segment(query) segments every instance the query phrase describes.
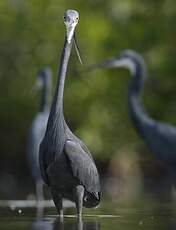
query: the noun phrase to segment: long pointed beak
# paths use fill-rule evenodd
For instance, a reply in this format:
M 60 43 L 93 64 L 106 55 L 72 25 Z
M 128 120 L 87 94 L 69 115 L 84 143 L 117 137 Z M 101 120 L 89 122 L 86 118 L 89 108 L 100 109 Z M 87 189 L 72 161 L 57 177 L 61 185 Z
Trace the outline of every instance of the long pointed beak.
M 99 69 L 103 68 L 101 69 L 110 68 L 123 67 L 123 64 L 121 60 L 115 57 L 113 58 L 111 58 L 104 61 L 102 63 L 96 64 L 91 65 L 86 68 L 86 71 L 92 71 L 98 69 Z

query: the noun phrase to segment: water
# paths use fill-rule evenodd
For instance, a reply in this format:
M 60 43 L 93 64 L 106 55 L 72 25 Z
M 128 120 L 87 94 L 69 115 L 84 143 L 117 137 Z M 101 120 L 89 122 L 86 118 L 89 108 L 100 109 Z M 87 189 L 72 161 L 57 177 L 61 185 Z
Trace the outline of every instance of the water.
M 166 229 L 164 230 L 176 229 L 176 209 L 174 208 L 174 204 L 141 202 L 140 204 L 132 205 L 124 204 L 126 205 L 121 204 L 121 205 L 109 202 L 104 202 L 99 208 L 95 209 L 84 209 L 84 215 L 82 221 L 77 221 L 74 208 L 68 208 L 64 210 L 65 215 L 64 218 L 64 222 L 60 221 L 58 217 L 54 207 L 46 207 L 44 213 L 43 217 L 38 219 L 36 217 L 36 209 L 33 207 L 24 207 L 24 205 L 11 206 L 7 207 L 4 206 L 0 208 L 0 230 L 22 230 L 26 229 L 33 230 L 77 230 L 116 230 L 120 229 L 131 230 L 135 230 L 139 229 L 144 230 L 157 230 Z

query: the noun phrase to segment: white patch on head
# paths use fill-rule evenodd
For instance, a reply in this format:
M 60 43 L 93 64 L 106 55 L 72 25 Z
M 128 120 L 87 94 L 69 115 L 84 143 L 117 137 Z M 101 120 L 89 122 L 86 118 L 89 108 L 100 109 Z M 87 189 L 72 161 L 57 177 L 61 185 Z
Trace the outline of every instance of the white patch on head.
M 79 18 L 79 13 L 77 11 L 73 10 L 67 10 L 64 15 L 64 22 L 66 26 L 67 39 L 68 43 L 70 43 L 73 37 L 75 28 L 78 22 Z
M 135 64 L 132 60 L 128 58 L 126 58 L 119 60 L 115 60 L 113 64 L 113 67 L 122 67 L 126 68 L 130 71 L 131 75 L 135 75 L 136 73 L 136 68 Z

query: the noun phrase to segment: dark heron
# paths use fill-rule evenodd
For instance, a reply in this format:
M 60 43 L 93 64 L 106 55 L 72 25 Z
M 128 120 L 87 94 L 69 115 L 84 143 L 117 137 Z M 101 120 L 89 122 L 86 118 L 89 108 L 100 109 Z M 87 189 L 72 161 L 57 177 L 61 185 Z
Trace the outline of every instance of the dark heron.
M 139 54 L 134 51 L 130 50 L 125 50 L 118 56 L 105 61 L 103 63 L 87 68 L 90 70 L 97 68 L 120 68 L 120 67 L 128 69 L 132 75 L 132 79 L 129 85 L 128 90 L 128 103 L 129 113 L 131 117 L 133 123 L 140 137 L 142 137 L 144 141 L 149 148 L 160 162 L 162 162 L 169 174 L 173 184 L 176 185 L 176 128 L 169 124 L 163 123 L 156 121 L 149 116 L 146 112 L 141 101 L 141 95 L 145 81 L 147 77 L 147 72 L 146 65 L 143 59 Z
M 79 138 L 74 135 L 67 125 L 63 113 L 63 100 L 64 86 L 67 68 L 68 63 L 74 38 L 74 31 L 79 19 L 79 15 L 77 11 L 73 10 L 67 10 L 64 15 L 64 22 L 66 26 L 66 37 L 62 53 L 58 77 L 58 81 L 48 121 L 46 132 L 43 140 L 40 146 L 40 151 L 39 158 L 42 177 L 45 183 L 50 187 L 53 199 L 56 207 L 60 216 L 63 217 L 63 210 L 62 199 L 66 198 L 76 203 L 78 217 L 80 218 L 82 214 L 82 206 L 88 207 L 88 208 L 97 206 L 100 201 L 100 184 L 99 177 L 95 163 L 89 151 L 84 143 Z
M 49 101 L 51 90 L 51 71 L 49 68 L 45 68 L 39 72 L 34 90 L 42 89 L 42 93 L 40 109 L 33 121 L 31 127 L 29 131 L 27 143 L 27 148 L 28 160 L 30 168 L 31 173 L 36 183 L 36 187 L 37 201 L 42 200 L 43 200 L 43 181 L 42 181 L 40 169 L 39 164 L 39 146 L 44 136 L 46 129 L 48 119 L 49 115 Z

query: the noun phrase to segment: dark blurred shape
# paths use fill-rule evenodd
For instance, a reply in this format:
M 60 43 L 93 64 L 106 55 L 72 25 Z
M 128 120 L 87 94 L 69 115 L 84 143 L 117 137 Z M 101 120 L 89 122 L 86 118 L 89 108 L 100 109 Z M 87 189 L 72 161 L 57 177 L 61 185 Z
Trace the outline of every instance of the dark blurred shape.
M 173 193 L 172 187 L 173 183 L 171 179 L 168 171 L 163 162 L 159 160 L 151 153 L 150 149 L 145 148 L 141 146 L 138 151 L 139 151 L 138 157 L 139 156 L 138 162 L 141 170 L 141 173 L 143 185 L 144 194 L 146 194 L 148 199 L 149 198 L 158 201 L 158 202 L 163 201 L 168 202 L 172 200 L 172 191 Z
M 40 89 L 42 92 L 41 103 L 39 111 L 33 121 L 28 135 L 27 150 L 27 155 L 30 168 L 31 174 L 34 178 L 36 183 L 36 189 L 37 201 L 43 200 L 43 181 L 42 181 L 40 169 L 39 164 L 39 146 L 44 136 L 46 129 L 49 113 L 49 107 L 50 109 L 49 100 L 51 92 L 51 70 L 48 68 L 44 68 L 46 69 L 41 70 L 38 75 L 35 87 L 33 88 L 35 91 Z M 38 206 L 40 206 L 40 202 L 38 202 Z M 38 215 L 40 213 L 39 209 L 38 211 Z
M 142 182 L 141 171 L 139 167 L 138 156 L 135 151 L 131 150 L 128 148 L 123 147 L 119 149 L 117 153 L 113 156 L 109 164 L 107 177 L 104 185 L 105 193 L 110 197 L 113 202 L 115 201 L 120 202 L 118 201 L 123 201 L 138 200 L 141 194 L 142 188 Z

